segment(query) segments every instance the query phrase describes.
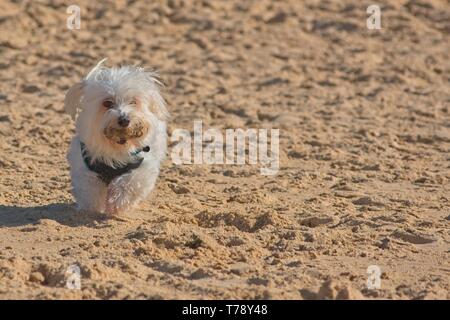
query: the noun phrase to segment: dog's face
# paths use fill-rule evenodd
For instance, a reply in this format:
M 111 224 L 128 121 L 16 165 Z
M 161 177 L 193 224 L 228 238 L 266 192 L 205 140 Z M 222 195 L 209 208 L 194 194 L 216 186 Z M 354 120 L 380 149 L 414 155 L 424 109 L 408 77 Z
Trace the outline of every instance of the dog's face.
M 142 105 L 141 97 L 135 97 L 127 98 L 126 101 L 119 101 L 114 97 L 107 97 L 101 104 L 97 111 L 100 124 L 100 129 L 105 137 L 110 140 L 110 143 L 125 144 L 129 141 L 139 140 L 146 136 L 151 125 L 151 118 L 147 119 L 146 111 L 146 107 Z
M 66 108 L 75 118 L 77 109 L 81 110 L 76 121 L 77 132 L 84 143 L 102 153 L 126 151 L 143 146 L 151 135 L 156 121 L 165 121 L 168 115 L 164 101 L 159 92 L 159 83 L 154 74 L 137 67 L 105 68 L 99 65 L 89 73 L 84 81 L 72 87 L 66 95 Z
M 85 102 L 87 105 L 80 114 L 77 121 L 77 130 L 82 139 L 91 141 L 96 140 L 96 143 L 106 144 L 117 149 L 122 149 L 134 146 L 139 146 L 141 141 L 145 140 L 147 136 L 151 131 L 152 123 L 158 117 L 151 110 L 150 106 L 152 102 L 144 93 L 136 92 L 128 87 L 131 83 L 123 82 L 112 90 L 102 85 L 94 84 L 85 86 Z

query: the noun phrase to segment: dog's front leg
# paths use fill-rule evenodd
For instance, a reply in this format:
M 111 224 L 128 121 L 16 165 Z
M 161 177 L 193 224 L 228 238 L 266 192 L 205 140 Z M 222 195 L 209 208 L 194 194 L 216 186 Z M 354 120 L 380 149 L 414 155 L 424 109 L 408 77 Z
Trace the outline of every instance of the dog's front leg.
M 149 194 L 155 185 L 157 174 L 150 174 L 146 171 L 145 175 L 141 170 L 137 170 L 130 173 L 125 174 L 116 178 L 109 184 L 106 199 L 106 213 L 114 215 L 121 214 L 134 207 L 135 205 Z
M 132 207 L 134 203 L 133 199 L 138 187 L 135 183 L 133 183 L 134 178 L 132 173 L 129 173 L 116 178 L 113 180 L 111 182 L 108 186 L 106 201 L 105 205 L 107 214 L 116 215 L 122 213 Z

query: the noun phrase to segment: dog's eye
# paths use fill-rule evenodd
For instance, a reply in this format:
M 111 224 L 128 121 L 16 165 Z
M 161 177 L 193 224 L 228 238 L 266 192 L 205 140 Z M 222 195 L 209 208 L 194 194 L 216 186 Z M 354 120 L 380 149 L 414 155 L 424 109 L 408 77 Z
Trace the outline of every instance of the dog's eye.
M 109 109 L 113 107 L 114 106 L 114 102 L 110 100 L 105 100 L 105 102 L 104 100 L 102 104 L 105 108 Z
M 131 100 L 130 103 L 131 105 L 136 106 L 138 103 L 137 98 L 136 100 L 135 98 Z

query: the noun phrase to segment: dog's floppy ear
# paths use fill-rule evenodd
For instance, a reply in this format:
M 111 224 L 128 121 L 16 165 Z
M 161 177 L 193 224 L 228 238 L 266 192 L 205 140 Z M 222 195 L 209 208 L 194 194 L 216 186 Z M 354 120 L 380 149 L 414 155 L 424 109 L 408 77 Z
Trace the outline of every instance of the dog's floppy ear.
M 71 115 L 72 119 L 75 120 L 79 107 L 80 109 L 81 102 L 81 98 L 83 94 L 84 83 L 83 82 L 79 82 L 74 85 L 70 88 L 66 94 L 64 104 L 64 108 L 66 112 L 70 115 Z
M 166 107 L 166 103 L 159 90 L 164 86 L 162 82 L 158 79 L 158 74 L 152 71 L 146 70 L 143 68 L 139 68 L 139 70 L 144 71 L 143 74 L 147 83 L 150 86 L 146 89 L 151 91 L 151 100 L 149 106 L 150 111 L 157 116 L 160 120 L 165 121 L 169 119 L 170 115 Z
M 87 80 L 94 76 L 101 68 L 103 63 L 108 59 L 105 58 L 98 62 L 96 66 L 91 69 L 83 81 L 77 83 L 70 88 L 66 94 L 65 99 L 65 111 L 70 114 L 73 120 L 75 120 L 77 113 L 81 106 L 81 100 L 85 83 L 85 80 Z
M 159 92 L 155 92 L 153 95 L 153 98 L 151 102 L 149 107 L 152 113 L 156 115 L 160 120 L 165 121 L 169 119 L 170 115 L 166 107 L 166 104 L 163 98 Z

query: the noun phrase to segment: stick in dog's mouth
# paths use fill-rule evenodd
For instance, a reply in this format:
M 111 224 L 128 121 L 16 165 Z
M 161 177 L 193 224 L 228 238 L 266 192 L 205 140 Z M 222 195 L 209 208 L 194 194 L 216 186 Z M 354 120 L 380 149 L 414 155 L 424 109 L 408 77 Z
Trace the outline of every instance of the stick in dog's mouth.
M 125 128 L 109 127 L 105 128 L 104 130 L 104 134 L 106 138 L 118 144 L 124 145 L 122 144 L 124 144 L 129 140 L 142 137 L 146 131 L 145 127 L 140 125 L 136 125 L 134 126 Z

